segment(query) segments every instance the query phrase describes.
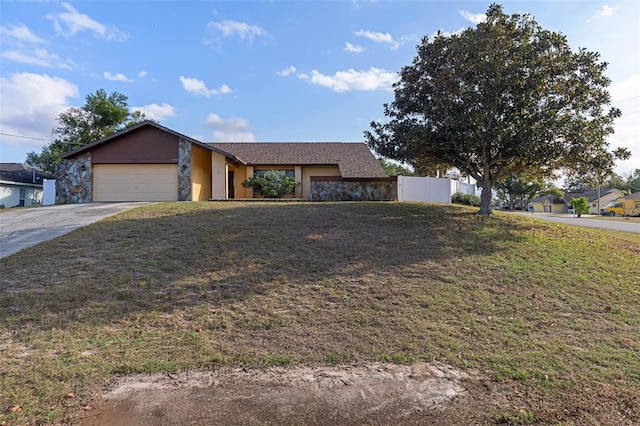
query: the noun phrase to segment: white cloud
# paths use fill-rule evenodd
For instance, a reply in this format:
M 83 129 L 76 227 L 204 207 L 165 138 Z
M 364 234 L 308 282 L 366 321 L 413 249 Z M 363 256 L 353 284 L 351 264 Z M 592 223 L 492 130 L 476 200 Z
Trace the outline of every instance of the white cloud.
M 607 5 L 603 5 L 603 7 L 596 12 L 594 16 L 596 18 L 605 18 L 612 17 L 615 13 L 617 9 L 617 7 L 612 7 Z
M 242 40 L 247 40 L 252 43 L 255 37 L 266 36 L 267 33 L 259 26 L 253 25 L 247 23 L 230 20 L 226 20 L 224 21 L 213 21 L 208 23 L 208 28 L 214 28 L 221 32 L 224 37 L 229 37 L 237 34 Z
M 143 78 L 147 76 L 148 75 L 147 71 L 142 70 L 137 73 L 138 77 Z
M 10 61 L 23 64 L 40 66 L 50 68 L 71 69 L 70 61 L 65 62 L 58 56 L 49 52 L 45 49 L 38 48 L 33 50 L 33 52 L 17 51 L 6 51 L 2 52 L 1 57 Z
M 371 40 L 377 43 L 385 43 L 389 45 L 391 49 L 396 49 L 399 47 L 399 43 L 393 39 L 393 37 L 388 33 L 375 32 L 362 30 L 359 30 L 354 33 L 357 36 L 366 38 Z
M 360 53 L 366 50 L 364 47 L 358 45 L 354 45 L 348 42 L 346 42 L 345 45 L 344 50 L 348 52 L 355 53 Z
M 179 78 L 181 82 L 184 89 L 189 92 L 198 95 L 202 95 L 208 97 L 212 95 L 227 94 L 232 92 L 231 88 L 225 84 L 221 85 L 219 89 L 211 89 L 207 88 L 204 82 L 195 78 L 187 78 L 181 75 Z
M 453 35 L 457 35 L 460 34 L 467 29 L 463 27 L 455 31 L 451 32 L 443 30 L 438 30 L 429 35 L 429 40 L 433 40 L 439 35 L 443 36 L 444 37 L 449 37 Z
M 14 42 L 24 43 L 39 44 L 45 43 L 45 40 L 35 35 L 27 26 L 23 24 L 15 25 L 10 24 L 7 26 L 0 26 L 0 34 L 2 37 L 2 39 L 9 39 Z
M 208 128 L 214 130 L 214 140 L 218 142 L 255 142 L 255 137 L 249 130 L 249 121 L 237 117 L 233 117 L 229 119 L 224 119 L 212 112 L 205 121 L 204 125 Z
M 4 133 L 41 138 L 49 137 L 53 128 L 57 126 L 56 118 L 62 112 L 68 108 L 68 99 L 77 97 L 79 92 L 77 86 L 59 77 L 52 77 L 46 74 L 22 73 L 16 73 L 0 79 L 0 127 Z M 37 149 L 44 145 L 46 141 L 7 137 L 3 135 L 2 142 L 7 144 Z
M 282 76 L 288 76 L 296 72 L 296 68 L 294 66 L 290 66 L 286 68 L 278 72 L 277 71 L 277 75 Z
M 130 83 L 134 81 L 132 80 L 127 77 L 122 73 L 112 74 L 109 72 L 103 72 L 103 77 L 108 80 L 113 81 L 129 82 Z
M 313 84 L 328 87 L 337 92 L 342 92 L 354 90 L 391 90 L 392 86 L 399 78 L 397 73 L 373 67 L 366 71 L 356 71 L 352 69 L 345 71 L 338 71 L 332 76 L 322 74 L 315 70 L 312 71 L 311 76 L 304 74 L 299 74 L 298 77 Z
M 474 24 L 478 24 L 486 21 L 486 16 L 484 13 L 474 14 L 470 12 L 465 10 L 460 10 L 459 14 L 466 19 Z
M 46 17 L 53 21 L 56 32 L 68 36 L 72 36 L 81 31 L 89 31 L 102 38 L 109 40 L 123 41 L 129 37 L 115 27 L 110 25 L 106 25 L 96 21 L 87 15 L 81 13 L 69 3 L 64 2 L 60 4 L 67 11 L 57 14 L 51 14 Z
M 163 103 L 160 105 L 154 103 L 149 105 L 141 106 L 134 106 L 130 107 L 131 112 L 138 111 L 143 112 L 147 119 L 161 121 L 169 117 L 173 117 L 175 115 L 176 111 L 174 107 L 166 103 Z

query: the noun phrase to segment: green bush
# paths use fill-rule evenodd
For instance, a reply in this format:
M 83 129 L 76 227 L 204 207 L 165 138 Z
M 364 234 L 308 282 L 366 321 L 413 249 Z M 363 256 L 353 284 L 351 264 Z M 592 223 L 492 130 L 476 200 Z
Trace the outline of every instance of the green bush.
M 246 188 L 251 188 L 256 192 L 261 194 L 266 198 L 279 198 L 286 194 L 291 193 L 299 183 L 293 178 L 280 171 L 272 170 L 262 175 L 255 175 L 242 182 L 242 186 Z
M 472 194 L 468 194 L 457 192 L 452 196 L 452 203 L 479 207 L 481 202 L 480 197 Z

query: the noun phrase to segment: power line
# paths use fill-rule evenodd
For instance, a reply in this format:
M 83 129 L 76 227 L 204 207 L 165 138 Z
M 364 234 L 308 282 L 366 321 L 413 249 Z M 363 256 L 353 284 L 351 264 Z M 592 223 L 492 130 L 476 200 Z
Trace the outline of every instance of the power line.
M 46 141 L 51 141 L 51 139 L 47 139 L 32 137 L 25 136 L 19 135 L 11 134 L 0 132 L 0 136 L 1 135 L 7 136 L 20 138 L 27 139 L 37 140 Z
M 640 98 L 640 96 L 634 96 L 632 97 L 631 97 L 624 99 L 613 101 L 610 103 L 615 104 L 631 100 L 635 99 Z

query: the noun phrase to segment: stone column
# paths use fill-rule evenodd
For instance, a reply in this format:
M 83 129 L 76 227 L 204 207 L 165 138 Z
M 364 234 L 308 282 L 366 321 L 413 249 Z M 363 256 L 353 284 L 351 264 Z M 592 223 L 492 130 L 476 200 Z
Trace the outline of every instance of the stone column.
M 178 181 L 178 201 L 192 201 L 192 143 L 184 138 L 179 138 Z

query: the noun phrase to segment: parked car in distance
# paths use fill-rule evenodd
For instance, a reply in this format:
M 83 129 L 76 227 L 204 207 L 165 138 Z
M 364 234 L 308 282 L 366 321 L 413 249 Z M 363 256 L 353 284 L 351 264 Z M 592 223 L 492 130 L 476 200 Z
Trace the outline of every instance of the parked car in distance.
M 640 216 L 640 200 L 622 200 L 620 201 L 612 202 L 608 204 L 605 208 L 601 209 L 600 214 L 604 216 Z

